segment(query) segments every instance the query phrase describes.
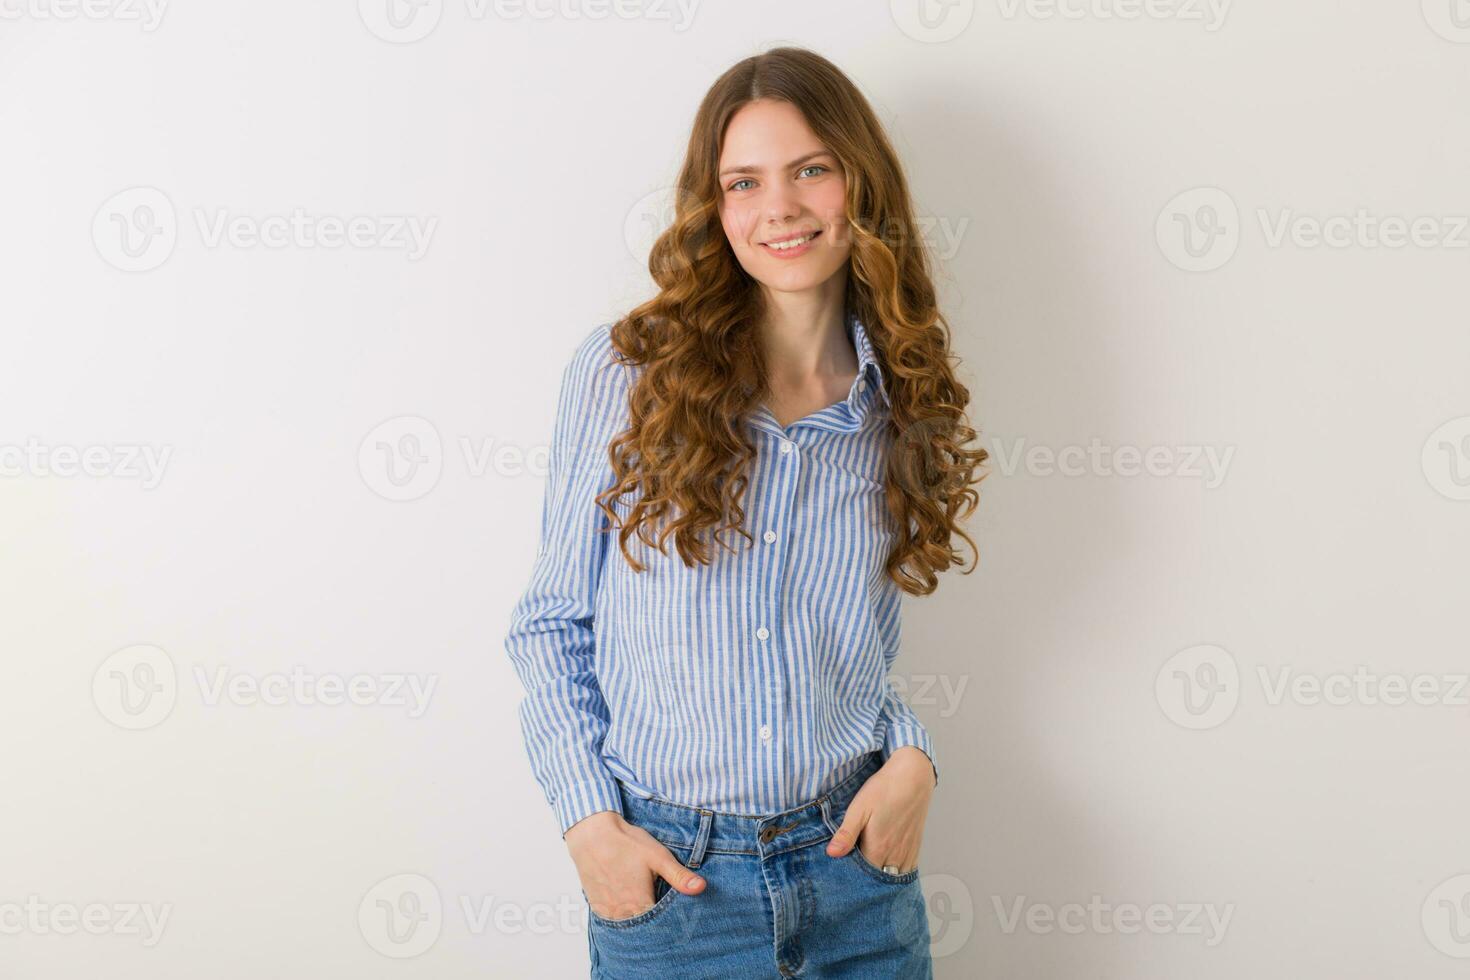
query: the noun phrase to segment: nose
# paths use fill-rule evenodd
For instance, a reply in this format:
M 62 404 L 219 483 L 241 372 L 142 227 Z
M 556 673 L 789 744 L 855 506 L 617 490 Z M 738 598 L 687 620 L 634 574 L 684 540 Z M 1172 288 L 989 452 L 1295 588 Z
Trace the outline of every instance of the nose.
M 787 224 L 800 213 L 800 205 L 794 189 L 784 182 L 772 184 L 763 201 L 763 210 L 768 226 L 775 228 Z

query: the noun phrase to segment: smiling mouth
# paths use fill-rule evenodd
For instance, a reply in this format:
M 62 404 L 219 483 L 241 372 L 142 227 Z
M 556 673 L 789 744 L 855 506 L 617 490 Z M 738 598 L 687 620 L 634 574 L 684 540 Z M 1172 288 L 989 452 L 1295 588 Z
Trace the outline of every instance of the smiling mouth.
M 813 240 L 822 233 L 817 230 L 800 237 L 774 242 L 762 242 L 763 246 L 778 252 L 799 248 Z

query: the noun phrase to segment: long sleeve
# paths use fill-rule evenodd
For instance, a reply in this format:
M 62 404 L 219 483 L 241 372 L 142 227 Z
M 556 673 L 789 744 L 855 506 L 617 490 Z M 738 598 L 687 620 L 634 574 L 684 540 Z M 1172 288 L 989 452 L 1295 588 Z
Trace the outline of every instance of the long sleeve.
M 526 692 L 518 713 L 533 773 L 555 813 L 563 834 L 582 818 L 603 810 L 623 812 L 616 780 L 601 759 L 599 752 L 611 718 L 594 670 L 595 641 L 594 616 L 609 535 L 598 530 L 606 521 L 593 498 L 614 482 L 607 452 L 608 442 L 625 427 L 629 367 L 615 360 L 607 324 L 600 325 L 579 344 L 561 379 L 540 528 L 540 541 L 529 586 L 514 608 L 505 646 Z
M 922 750 L 929 759 L 935 771 L 935 785 L 938 781 L 937 764 L 928 732 L 907 704 L 899 698 L 898 694 L 890 687 L 884 704 L 880 711 L 879 721 L 883 728 L 884 739 L 881 754 L 885 762 L 899 747 L 913 746 Z
M 886 680 L 891 672 L 900 647 L 901 615 L 899 598 L 895 589 L 890 594 L 893 600 L 886 605 L 880 632 L 884 639 L 885 681 L 886 695 L 878 716 L 878 730 L 882 735 L 881 757 L 885 762 L 898 749 L 904 746 L 913 746 L 924 752 L 934 769 L 936 786 L 938 782 L 937 763 L 929 734 L 910 706 L 904 701 Z

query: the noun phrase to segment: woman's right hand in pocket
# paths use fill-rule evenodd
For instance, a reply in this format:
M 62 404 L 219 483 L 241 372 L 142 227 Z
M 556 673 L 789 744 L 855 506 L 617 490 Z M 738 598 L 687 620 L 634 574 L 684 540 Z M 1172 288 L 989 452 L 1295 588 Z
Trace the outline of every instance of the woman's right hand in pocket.
M 593 912 L 602 918 L 614 920 L 632 917 L 653 907 L 655 879 L 662 877 L 674 889 L 686 895 L 696 895 L 704 889 L 705 880 L 684 866 L 671 851 L 646 831 L 626 821 L 619 812 L 600 811 L 582 819 L 566 831 L 564 838 L 577 870 L 583 891 Z

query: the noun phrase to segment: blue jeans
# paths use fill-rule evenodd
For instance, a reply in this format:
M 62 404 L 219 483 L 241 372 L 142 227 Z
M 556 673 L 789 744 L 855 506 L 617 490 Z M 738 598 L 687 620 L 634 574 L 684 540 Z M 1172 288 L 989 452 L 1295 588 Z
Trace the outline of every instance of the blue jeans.
M 767 817 L 729 814 L 641 797 L 621 788 L 625 818 L 663 843 L 686 866 L 707 879 L 703 893 L 685 896 L 658 878 L 652 908 L 628 918 L 609 920 L 588 911 L 589 948 L 593 980 L 760 980 L 792 977 L 858 980 L 932 980 L 926 907 L 917 868 L 901 874 L 887 873 L 869 863 L 855 847 L 843 858 L 829 857 L 823 845 L 834 834 L 859 786 L 882 764 L 876 751 L 864 765 L 827 793 L 797 808 Z

